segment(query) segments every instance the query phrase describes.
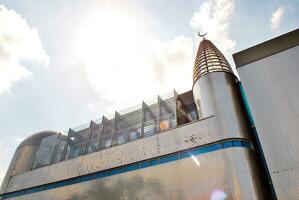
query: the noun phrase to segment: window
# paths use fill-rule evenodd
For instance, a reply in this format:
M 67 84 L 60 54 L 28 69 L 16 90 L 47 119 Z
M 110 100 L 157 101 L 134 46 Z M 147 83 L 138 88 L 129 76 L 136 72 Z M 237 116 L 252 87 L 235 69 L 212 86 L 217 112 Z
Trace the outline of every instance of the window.
M 125 172 L 135 170 L 140 168 L 140 164 L 139 163 L 135 163 L 127 166 L 126 165 L 124 170 L 127 171 Z
M 108 171 L 108 175 L 114 175 L 124 172 L 124 168 L 122 167 L 118 167 L 120 168 L 115 168 Z
M 66 155 L 66 160 L 69 159 L 79 156 L 83 154 L 85 150 L 85 145 L 89 136 L 90 128 L 87 128 L 76 132 L 72 130 L 69 131 L 69 137 L 67 150 Z
M 51 161 L 55 148 L 56 142 L 58 138 L 58 135 L 52 135 L 47 137 L 42 140 L 38 151 L 37 156 L 34 163 L 33 168 L 33 169 L 41 167 L 47 165 L 49 165 Z
M 161 164 L 169 162 L 176 160 L 178 160 L 178 155 L 176 152 L 175 154 L 171 154 L 166 156 L 161 157 L 159 161 L 160 161 Z
M 66 141 L 67 137 L 65 135 L 61 134 L 60 133 L 57 146 L 55 151 L 53 157 L 52 163 L 56 163 L 61 161 L 63 152 L 66 144 Z

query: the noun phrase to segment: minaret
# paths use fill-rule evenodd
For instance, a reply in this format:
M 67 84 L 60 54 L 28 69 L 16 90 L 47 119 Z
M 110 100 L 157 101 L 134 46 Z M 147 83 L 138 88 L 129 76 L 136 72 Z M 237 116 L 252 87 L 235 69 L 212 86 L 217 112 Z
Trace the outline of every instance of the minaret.
M 200 42 L 195 61 L 193 73 L 193 92 L 194 100 L 196 104 L 199 118 L 204 118 L 212 116 L 215 116 L 219 130 L 222 132 L 232 133 L 237 137 L 248 137 L 248 129 L 244 111 L 240 102 L 240 97 L 237 86 L 238 79 L 234 74 L 231 67 L 225 57 L 211 41 L 206 39 L 203 36 L 203 40 Z
M 203 39 L 199 45 L 195 61 L 193 73 L 193 95 L 196 105 L 199 119 L 211 117 L 211 130 L 208 139 L 211 143 L 216 138 L 228 140 L 234 138 L 238 138 L 243 140 L 252 141 L 249 124 L 247 122 L 246 114 L 242 104 L 242 100 L 238 86 L 239 82 L 238 78 L 235 76 L 231 67 L 225 57 L 213 43 L 203 37 Z M 240 190 L 246 193 L 248 199 L 271 199 L 269 198 L 264 198 L 270 196 L 268 189 L 260 190 L 262 188 L 266 188 L 267 184 L 264 171 L 259 161 L 256 151 L 251 151 L 250 154 L 238 157 L 234 157 L 232 162 L 227 162 L 226 166 L 231 165 L 226 175 L 230 173 L 230 176 L 239 176 L 236 167 L 242 159 L 246 160 L 242 165 L 243 169 L 247 168 L 247 172 L 242 172 L 251 178 L 239 179 Z M 258 189 L 263 197 L 254 194 Z M 249 185 L 252 186 L 251 190 L 247 190 Z M 252 195 L 250 198 L 248 194 Z
M 193 93 L 197 108 L 198 112 L 200 118 L 207 117 L 215 112 L 215 104 L 219 103 L 221 104 L 226 102 L 219 102 L 218 100 L 226 101 L 230 99 L 221 99 L 225 96 L 219 96 L 220 94 L 225 95 L 224 92 L 228 89 L 230 93 L 232 88 L 227 88 L 229 86 L 235 85 L 236 78 L 227 60 L 214 44 L 210 40 L 206 40 L 204 36 L 203 39 L 200 43 L 198 49 L 194 65 L 193 74 Z

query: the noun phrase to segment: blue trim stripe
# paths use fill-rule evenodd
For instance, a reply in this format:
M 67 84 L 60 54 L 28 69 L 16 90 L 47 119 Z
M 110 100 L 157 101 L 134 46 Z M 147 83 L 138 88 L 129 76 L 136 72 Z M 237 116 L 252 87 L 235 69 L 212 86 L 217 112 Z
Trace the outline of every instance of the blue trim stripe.
M 236 147 L 251 148 L 251 143 L 248 141 L 240 139 L 232 139 L 230 140 L 225 140 L 199 147 L 166 155 L 143 161 L 119 167 L 97 172 L 64 180 L 52 183 L 42 185 L 21 190 L 13 192 L 0 195 L 1 199 L 7 199 L 15 197 L 52 189 L 62 187 L 69 185 L 80 183 L 87 181 L 104 178 L 104 177 L 111 176 L 137 170 L 144 168 L 176 161 L 182 159 L 191 157 L 222 149 Z

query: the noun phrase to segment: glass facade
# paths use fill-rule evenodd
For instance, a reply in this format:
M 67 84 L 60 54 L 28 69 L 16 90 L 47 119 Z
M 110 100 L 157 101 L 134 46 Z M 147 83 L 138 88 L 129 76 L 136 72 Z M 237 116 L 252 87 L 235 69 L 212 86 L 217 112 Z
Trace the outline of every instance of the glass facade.
M 148 102 L 144 102 L 140 105 L 130 109 L 120 112 L 116 112 L 114 116 L 110 117 L 103 116 L 101 121 L 92 121 L 88 124 L 75 129 L 69 129 L 68 134 L 66 135 L 62 133 L 44 138 L 41 143 L 35 160 L 32 169 L 34 169 L 80 156 L 86 154 L 94 152 L 114 146 L 119 145 L 145 137 L 150 136 L 169 129 L 174 128 L 178 125 L 177 118 L 177 95 L 175 91 L 173 93 L 163 96 Z M 185 107 L 185 112 L 190 115 L 196 115 L 195 105 L 193 109 Z M 190 119 L 196 120 L 198 118 L 190 116 Z
M 57 142 L 53 157 L 51 164 L 52 163 L 56 163 L 61 161 L 62 159 L 63 154 L 65 145 L 66 145 L 67 140 L 67 136 L 61 133 L 59 135 L 58 142 Z
M 51 135 L 53 136 L 49 136 L 43 139 L 40 146 L 34 163 L 33 168 L 33 169 L 48 165 L 51 163 L 53 153 L 54 153 L 55 148 L 58 137 L 58 135 Z

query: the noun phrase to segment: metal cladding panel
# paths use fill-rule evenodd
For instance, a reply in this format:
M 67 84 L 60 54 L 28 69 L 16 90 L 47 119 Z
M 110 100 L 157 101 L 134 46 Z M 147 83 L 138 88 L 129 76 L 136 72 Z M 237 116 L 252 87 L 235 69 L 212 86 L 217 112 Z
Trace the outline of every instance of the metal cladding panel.
M 230 148 L 221 150 L 168 163 L 125 173 L 111 176 L 105 178 L 94 180 L 36 193 L 24 195 L 13 199 L 16 200 L 74 200 L 123 200 L 127 199 L 132 200 L 142 199 L 147 200 L 192 200 L 199 199 L 204 200 L 217 199 L 250 200 L 263 199 L 261 191 L 257 188 L 261 188 L 257 179 L 255 169 L 250 167 L 249 163 L 251 159 L 250 149 L 238 148 Z
M 200 118 L 212 115 L 214 115 L 217 121 L 216 132 L 220 134 L 221 133 L 233 133 L 240 136 L 244 137 L 248 137 L 248 126 L 246 122 L 244 110 L 242 109 L 240 101 L 240 96 L 238 92 L 236 81 L 237 81 L 236 77 L 233 74 L 224 72 L 212 72 L 198 79 L 195 83 L 193 87 L 193 94 Z
M 248 64 L 238 68 L 239 73 L 247 98 L 248 102 L 255 124 L 262 146 L 269 169 L 277 195 L 278 199 L 283 200 L 299 199 L 299 139 L 298 135 L 299 125 L 299 64 L 299 46 L 297 46 L 254 62 Z
M 15 176 L 11 178 L 9 186 L 6 192 L 16 191 L 17 190 L 39 185 L 82 175 L 111 168 L 136 162 L 171 153 L 183 150 L 228 138 L 245 138 L 236 130 L 223 130 L 219 127 L 219 122 L 214 116 L 176 128 L 145 138 L 121 145 L 82 156 L 66 161 L 33 170 L 26 173 Z

